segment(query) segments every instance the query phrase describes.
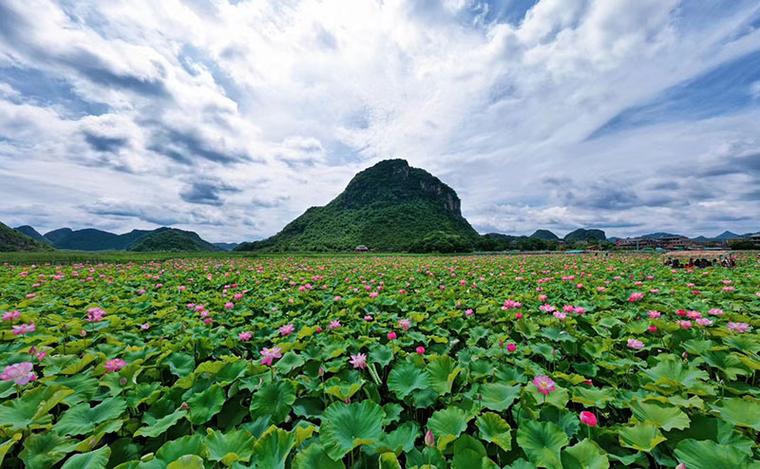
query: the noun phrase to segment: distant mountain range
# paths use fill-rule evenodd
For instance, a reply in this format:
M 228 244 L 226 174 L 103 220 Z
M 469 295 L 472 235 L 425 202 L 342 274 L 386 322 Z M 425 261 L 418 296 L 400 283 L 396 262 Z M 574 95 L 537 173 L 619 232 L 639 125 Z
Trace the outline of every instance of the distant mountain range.
M 15 228 L 16 234 L 22 234 L 42 245 L 55 247 L 56 249 L 90 251 L 122 250 L 141 251 L 218 251 L 222 249 L 204 240 L 195 232 L 163 227 L 153 230 L 134 230 L 124 234 L 117 234 L 92 228 L 77 230 L 66 228 L 57 229 L 42 235 L 31 226 L 26 225 Z
M 47 251 L 52 249 L 48 244 L 38 241 L 27 235 L 13 229 L 0 222 L 0 251 L 4 252 L 19 251 Z

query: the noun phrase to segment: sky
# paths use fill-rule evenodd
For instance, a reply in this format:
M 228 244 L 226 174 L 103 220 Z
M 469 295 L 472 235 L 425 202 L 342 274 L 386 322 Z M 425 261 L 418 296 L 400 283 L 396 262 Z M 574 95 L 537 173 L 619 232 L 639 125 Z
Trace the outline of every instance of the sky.
M 86 0 L 4 0 L 0 2 L 0 221 L 12 226 L 30 224 L 43 233 L 60 227 L 97 228 L 118 232 L 167 226 L 193 230 L 213 242 L 254 240 L 270 236 L 309 207 L 324 205 L 341 192 L 355 173 L 385 158 L 403 158 L 439 177 L 460 194 L 463 214 L 478 231 L 526 235 L 541 227 L 562 235 L 578 227 L 602 228 L 612 237 L 659 231 L 712 236 L 728 229 L 739 233 L 760 231 L 760 4 L 755 0 L 353 0 L 349 1 L 233 0 L 90 1 Z

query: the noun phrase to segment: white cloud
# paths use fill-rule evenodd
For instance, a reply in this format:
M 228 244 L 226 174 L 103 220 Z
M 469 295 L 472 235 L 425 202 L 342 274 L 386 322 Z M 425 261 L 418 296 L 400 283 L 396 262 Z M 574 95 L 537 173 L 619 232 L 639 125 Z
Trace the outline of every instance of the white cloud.
M 669 226 L 687 233 L 726 226 L 738 231 L 759 229 L 740 213 L 760 218 L 757 205 L 741 191 L 719 190 L 692 204 L 686 198 L 704 160 L 714 161 L 722 145 L 745 152 L 758 149 L 755 106 L 700 121 L 665 122 L 588 139 L 589 135 L 620 112 L 654 98 L 667 89 L 760 48 L 760 32 L 751 26 L 760 15 L 753 1 L 738 1 L 720 8 L 670 0 L 540 0 L 519 23 L 485 19 L 489 5 L 473 0 L 427 2 L 403 0 L 187 2 L 177 0 L 116 2 L 32 0 L 6 3 L 0 10 L 12 23 L 0 36 L 0 196 L 30 213 L 0 208 L 0 219 L 13 224 L 39 219 L 43 230 L 63 225 L 88 226 L 95 222 L 121 231 L 172 220 L 214 240 L 244 240 L 273 234 L 307 207 L 324 204 L 337 195 L 355 172 L 383 158 L 401 157 L 442 177 L 460 193 L 465 215 L 479 228 L 524 233 L 543 226 L 561 230 L 582 225 L 607 226 L 613 235 Z M 40 72 L 61 90 L 48 89 L 44 100 L 3 75 Z M 619 181 L 634 193 L 616 206 L 604 209 L 599 193 Z M 70 112 L 73 100 L 60 97 L 68 93 L 83 101 L 107 106 L 98 116 Z M 8 189 L 7 178 L 26 178 L 47 189 L 37 194 Z M 544 182 L 551 178 L 566 177 L 575 204 Z M 61 211 L 41 213 L 38 208 L 53 203 L 67 204 Z M 679 189 L 653 189 L 656 181 L 678 183 Z M 734 184 L 747 184 L 735 175 L 719 175 Z M 93 202 L 106 199 L 111 210 Z M 755 82 L 747 98 L 757 97 Z

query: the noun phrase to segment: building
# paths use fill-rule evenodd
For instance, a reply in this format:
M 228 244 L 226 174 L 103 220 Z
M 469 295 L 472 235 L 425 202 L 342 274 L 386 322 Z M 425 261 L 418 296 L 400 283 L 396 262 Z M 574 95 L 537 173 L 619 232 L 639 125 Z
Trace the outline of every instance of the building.
M 653 239 L 645 238 L 627 238 L 616 240 L 615 244 L 618 248 L 622 249 L 635 250 L 639 250 L 647 248 L 654 248 L 658 247 L 657 240 Z

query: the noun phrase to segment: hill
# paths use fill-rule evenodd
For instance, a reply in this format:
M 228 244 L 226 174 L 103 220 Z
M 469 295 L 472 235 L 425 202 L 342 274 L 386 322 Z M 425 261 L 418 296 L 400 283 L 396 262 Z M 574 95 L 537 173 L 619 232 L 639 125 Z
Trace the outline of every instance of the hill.
M 157 239 L 152 239 L 146 246 L 164 247 L 166 249 L 156 249 L 172 251 L 180 250 L 178 246 L 187 246 L 190 251 L 205 250 L 218 250 L 217 248 L 203 240 L 194 232 L 178 230 L 163 227 L 155 230 L 135 230 L 122 234 L 118 234 L 96 229 L 73 230 L 69 228 L 58 229 L 45 234 L 44 238 L 56 248 L 68 250 L 97 251 L 112 250 L 129 250 L 140 241 L 151 235 L 168 231 L 175 231 L 183 235 L 165 235 Z M 142 250 L 156 250 L 151 248 Z
M 587 229 L 579 228 L 567 234 L 564 238 L 565 242 L 592 241 L 606 241 L 606 236 L 604 231 L 597 229 Z
M 177 229 L 165 228 L 160 228 L 142 237 L 129 247 L 129 251 L 138 251 L 142 252 L 151 251 L 179 251 L 183 252 L 192 251 L 219 251 L 220 249 L 210 243 L 205 241 L 196 233 Z
M 641 237 L 639 238 L 646 239 L 650 239 L 655 240 L 667 238 L 677 237 L 681 236 L 681 235 L 664 232 L 654 232 L 656 233 L 651 233 L 639 236 Z
M 265 240 L 242 244 L 235 249 L 241 251 L 259 250 L 276 251 L 340 251 L 351 250 L 360 245 L 365 245 L 376 251 L 402 251 L 426 249 L 425 245 L 433 245 L 437 243 L 458 245 L 462 243 L 472 246 L 480 237 L 461 214 L 459 198 L 454 190 L 424 170 L 410 167 L 404 159 L 392 159 L 383 161 L 355 175 L 343 192 L 325 206 L 311 208 L 287 225 L 277 234 Z
M 0 251 L 6 252 L 19 251 L 46 251 L 51 249 L 48 245 L 41 243 L 22 233 L 9 227 L 1 222 L 0 225 Z
M 742 235 L 737 234 L 730 231 L 724 231 L 724 232 L 713 238 L 713 240 L 721 241 L 725 241 L 742 238 Z
M 543 229 L 538 229 L 529 237 L 532 238 L 539 239 L 547 241 L 558 241 L 560 238 L 551 231 Z
M 17 231 L 39 242 L 46 244 L 50 244 L 51 242 L 31 226 L 27 225 L 23 225 L 15 228 L 13 228 Z
M 223 251 L 231 251 L 235 249 L 239 244 L 240 243 L 226 242 L 220 242 L 216 243 L 211 243 L 218 248 Z

